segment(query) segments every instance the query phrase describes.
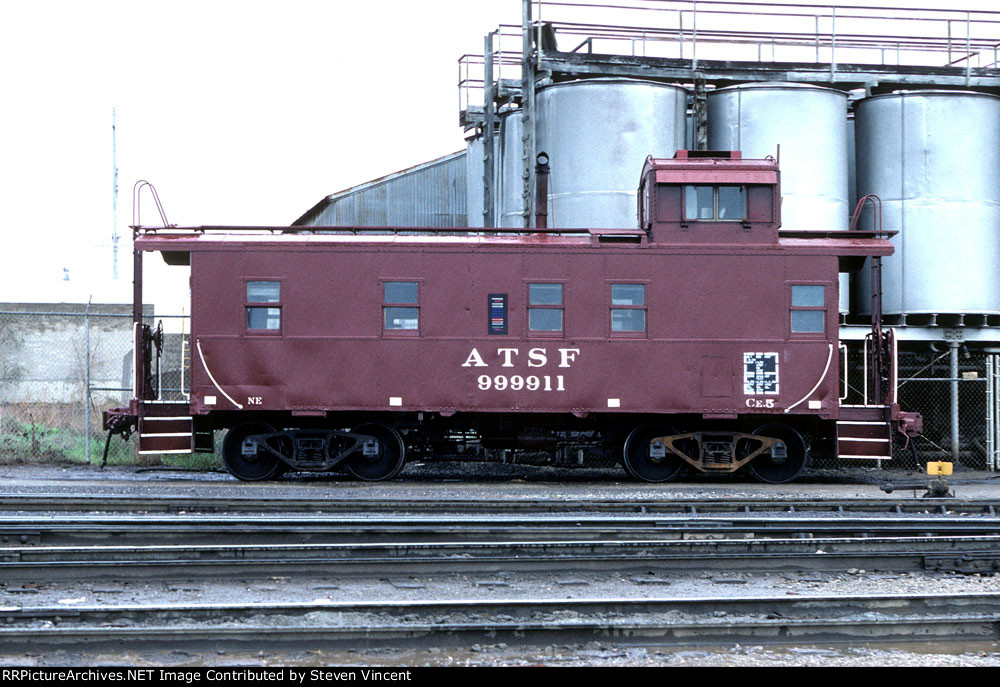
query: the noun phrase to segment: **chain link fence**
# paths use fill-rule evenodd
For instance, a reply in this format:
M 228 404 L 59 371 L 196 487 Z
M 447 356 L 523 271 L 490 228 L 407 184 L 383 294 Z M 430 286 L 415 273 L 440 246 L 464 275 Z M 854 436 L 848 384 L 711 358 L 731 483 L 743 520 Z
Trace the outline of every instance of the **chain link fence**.
M 956 346 L 953 354 L 947 343 L 924 344 L 900 345 L 897 360 L 897 400 L 902 410 L 919 412 L 923 416 L 924 431 L 915 441 L 908 443 L 898 434 L 893 437 L 893 460 L 876 466 L 922 470 L 930 461 L 953 461 L 957 465 L 978 470 L 995 470 L 999 468 L 997 439 L 998 355 Z M 862 404 L 864 400 L 865 356 L 860 346 L 852 346 L 848 351 L 846 404 Z M 832 467 L 831 461 L 817 461 L 819 467 Z
M 110 407 L 126 405 L 132 394 L 133 336 L 131 305 L 0 304 L 0 461 L 100 462 L 107 434 L 102 430 L 102 412 Z M 941 344 L 901 347 L 898 357 L 898 400 L 903 410 L 920 412 L 924 419 L 924 433 L 909 447 L 895 437 L 892 461 L 865 461 L 864 466 L 921 469 L 928 461 L 951 460 L 970 469 L 1000 470 L 1000 355 Z M 148 308 L 143 321 L 154 328 L 159 320 L 167 323 L 162 355 L 154 371 L 164 400 L 187 399 L 190 358 L 187 316 L 156 315 Z M 847 354 L 847 382 L 845 404 L 863 404 L 864 355 L 859 345 L 852 345 Z M 110 442 L 108 462 L 138 462 L 134 435 L 129 443 L 116 437 Z M 827 468 L 855 464 L 835 458 L 832 451 L 822 451 L 815 436 L 812 467 Z
M 0 461 L 100 462 L 107 438 L 102 426 L 102 412 L 108 408 L 127 405 L 133 389 L 133 329 L 131 305 L 0 304 Z M 187 334 L 181 333 L 167 334 L 158 372 L 163 398 L 180 399 L 186 397 Z M 137 461 L 134 435 L 129 443 L 115 437 L 109 444 L 108 463 Z M 172 329 L 187 331 L 187 316 L 154 316 L 149 308 L 143 322 L 152 326 L 159 320 L 172 321 Z

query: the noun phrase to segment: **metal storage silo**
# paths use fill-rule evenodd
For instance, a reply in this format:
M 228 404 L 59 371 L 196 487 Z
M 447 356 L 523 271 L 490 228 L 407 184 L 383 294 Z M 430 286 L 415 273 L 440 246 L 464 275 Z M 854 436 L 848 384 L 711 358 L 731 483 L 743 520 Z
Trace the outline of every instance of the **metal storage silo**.
M 780 154 L 782 204 L 781 208 L 782 228 L 798 230 L 846 230 L 849 226 L 847 100 L 846 92 L 823 87 L 776 82 L 764 82 L 729 87 L 708 92 L 708 148 L 714 150 L 740 150 L 745 158 L 761 158 Z M 847 313 L 849 306 L 849 276 L 843 273 L 840 278 L 840 312 Z
M 537 97 L 537 150 L 549 154 L 550 164 L 548 226 L 575 228 L 631 228 L 637 226 L 636 198 L 639 177 L 646 156 L 671 157 L 685 142 L 687 92 L 683 88 L 640 80 L 601 78 L 552 84 L 539 90 Z
M 883 312 L 890 314 L 1000 314 L 1000 180 L 1000 98 L 980 93 L 952 91 L 916 91 L 873 96 L 856 103 L 857 194 L 875 193 L 882 199 L 884 228 L 901 232 L 893 240 L 897 252 L 883 260 Z M 870 287 L 868 270 L 861 272 L 859 298 L 870 312 Z M 870 228 L 870 212 L 862 216 Z
M 496 213 L 499 227 L 524 227 L 523 206 L 523 170 L 522 155 L 523 115 L 518 109 L 500 114 L 498 181 L 496 191 Z

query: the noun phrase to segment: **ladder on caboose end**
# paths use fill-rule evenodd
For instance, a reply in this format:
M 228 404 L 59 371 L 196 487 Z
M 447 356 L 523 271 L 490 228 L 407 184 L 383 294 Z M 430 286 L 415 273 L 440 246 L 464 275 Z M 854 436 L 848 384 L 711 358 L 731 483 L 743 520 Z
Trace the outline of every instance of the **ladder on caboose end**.
M 214 452 L 214 435 L 212 430 L 196 432 L 188 401 L 144 400 L 141 404 L 137 427 L 139 455 L 209 453 Z
M 882 288 L 881 279 L 882 265 L 880 256 L 872 256 L 870 260 L 871 316 L 871 331 L 865 339 L 864 354 L 865 363 L 863 401 L 861 405 L 841 405 L 837 425 L 837 457 L 844 459 L 887 461 L 892 459 L 893 408 L 896 392 L 896 342 L 891 329 L 882 330 Z M 849 230 L 855 229 L 865 204 L 871 202 L 873 214 L 873 229 L 878 237 L 882 232 L 881 200 L 876 194 L 868 194 L 859 200 L 851 219 Z

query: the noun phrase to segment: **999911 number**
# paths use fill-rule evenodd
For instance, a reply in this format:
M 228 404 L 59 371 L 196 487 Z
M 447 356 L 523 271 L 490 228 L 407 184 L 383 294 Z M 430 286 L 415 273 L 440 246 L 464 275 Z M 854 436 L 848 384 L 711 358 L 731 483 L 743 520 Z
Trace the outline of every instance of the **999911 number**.
M 525 390 L 530 391 L 565 391 L 564 376 L 560 375 L 551 376 L 547 375 L 538 376 L 532 375 L 528 376 L 514 375 L 509 376 L 503 375 L 492 376 L 488 375 L 479 375 L 478 380 L 478 389 L 483 390 L 491 390 L 503 391 L 509 389 L 515 391 Z

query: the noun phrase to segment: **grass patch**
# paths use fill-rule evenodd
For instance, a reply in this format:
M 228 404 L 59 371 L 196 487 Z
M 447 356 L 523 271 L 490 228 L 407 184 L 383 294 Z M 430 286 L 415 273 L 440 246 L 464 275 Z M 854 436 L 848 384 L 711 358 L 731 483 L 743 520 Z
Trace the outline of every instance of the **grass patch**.
M 23 421 L 6 417 L 0 428 L 0 464 L 13 465 L 21 464 L 54 465 L 66 464 L 87 465 L 87 441 L 90 445 L 90 464 L 99 465 L 102 460 L 107 435 L 103 433 L 86 436 L 82 431 L 67 427 L 55 427 L 40 423 Z M 197 471 L 218 470 L 221 464 L 218 454 L 163 454 L 139 455 L 137 451 L 137 439 L 134 434 L 127 442 L 119 436 L 112 437 L 109 447 L 107 465 L 149 467 L 161 465 Z

